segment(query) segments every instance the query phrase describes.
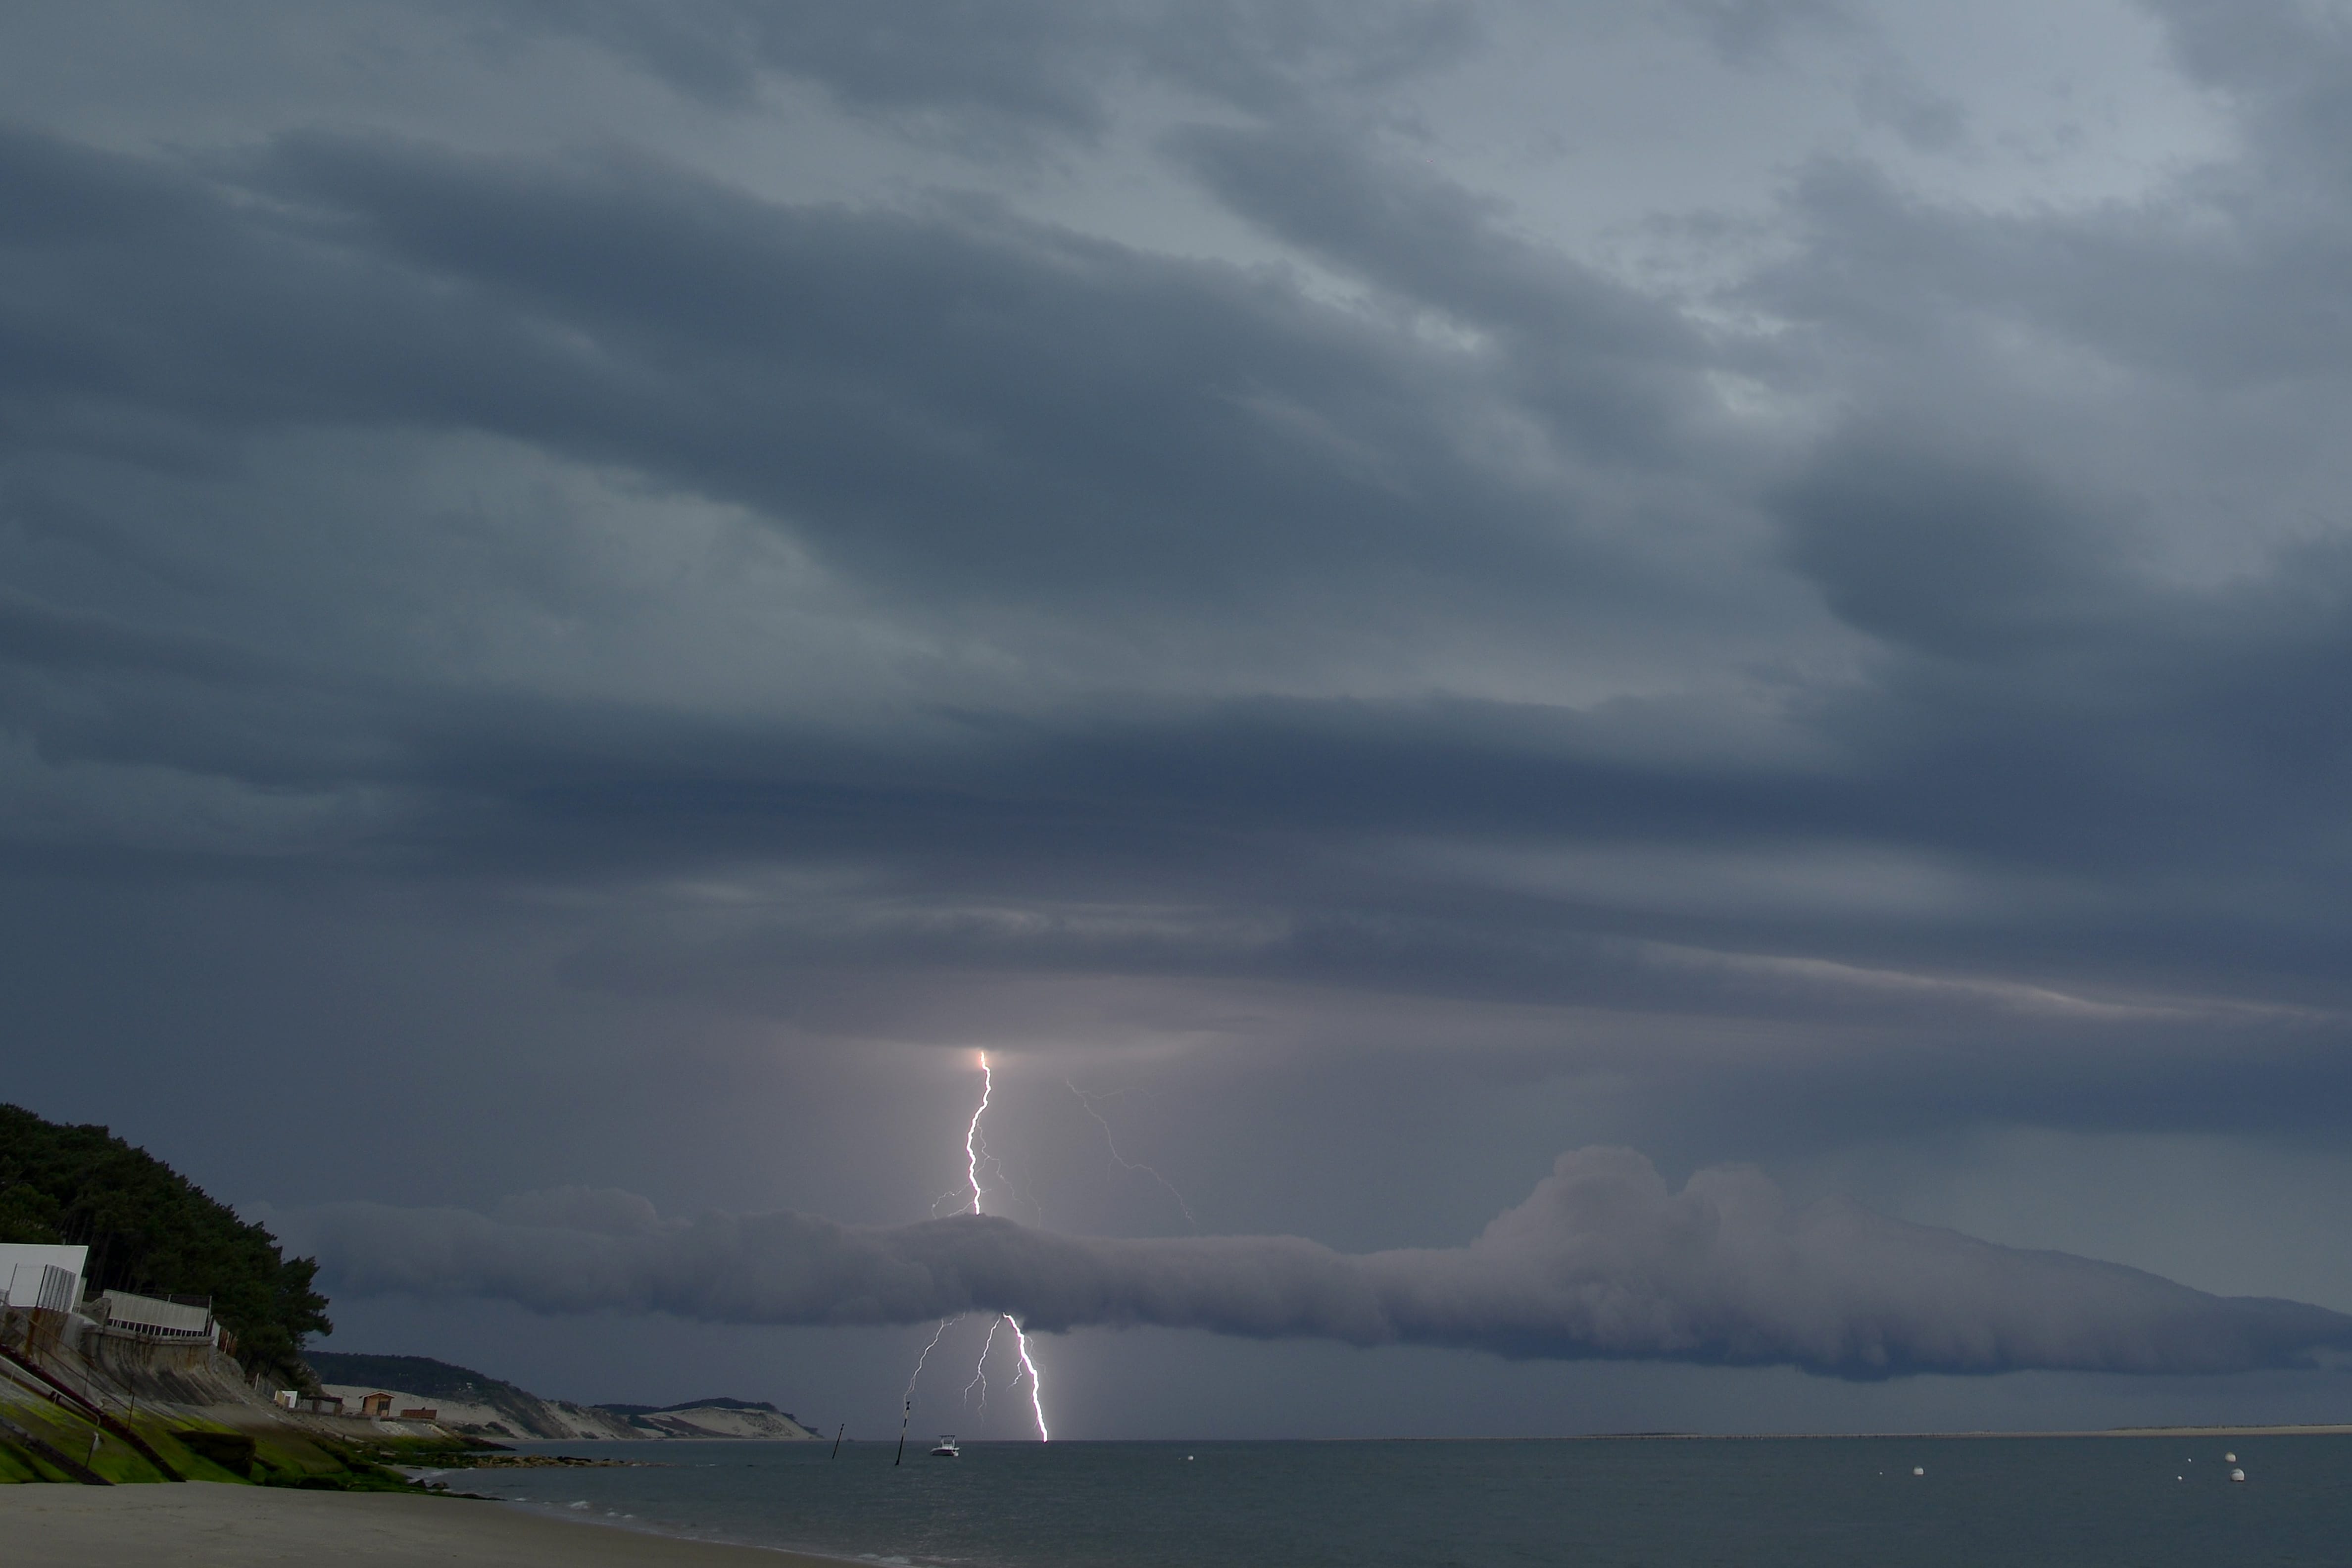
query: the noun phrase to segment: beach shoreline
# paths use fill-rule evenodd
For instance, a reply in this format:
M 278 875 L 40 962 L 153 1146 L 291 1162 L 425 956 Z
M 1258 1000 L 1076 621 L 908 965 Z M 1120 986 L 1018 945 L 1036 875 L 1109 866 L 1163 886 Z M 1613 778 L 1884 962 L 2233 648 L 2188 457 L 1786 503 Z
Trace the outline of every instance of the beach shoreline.
M 383 1493 L 343 1493 L 194 1483 L 182 1486 L 115 1487 L 0 1486 L 0 1528 L 10 1568 L 139 1568 L 167 1562 L 178 1568 L 239 1568 L 315 1563 L 323 1556 L 356 1568 L 404 1568 L 425 1563 L 491 1568 L 842 1568 L 841 1560 L 806 1553 L 679 1537 L 585 1520 L 573 1521 L 495 1501 Z
M 1827 1435 L 1627 1434 L 1566 1439 L 1489 1440 L 1486 1452 L 1453 1455 L 1444 1438 L 1411 1452 L 1363 1453 L 1359 1442 L 1105 1443 L 976 1446 L 963 1465 L 930 1469 L 835 1467 L 803 1450 L 673 1473 L 667 1467 L 522 1470 L 560 1485 L 530 1485 L 530 1500 L 215 1485 L 0 1486 L 0 1559 L 10 1568 L 94 1568 L 164 1563 L 199 1568 L 309 1568 L 320 1559 L 368 1568 L 436 1563 L 465 1568 L 872 1568 L 873 1563 L 991 1559 L 1074 1568 L 1129 1555 L 1192 1567 L 1291 1561 L 1342 1540 L 1359 1561 L 1401 1568 L 1443 1559 L 1464 1532 L 1530 1547 L 1555 1540 L 1565 1521 L 1608 1540 L 1622 1557 L 1694 1548 L 1717 1526 L 1759 1530 L 1787 1547 L 1812 1543 L 1825 1519 L 1878 1543 L 1860 1556 L 1759 1561 L 1908 1561 L 1895 1549 L 1954 1529 L 1977 1531 L 1984 1560 L 2209 1562 L 2248 1496 L 2225 1468 L 2243 1449 L 2268 1521 L 2316 1541 L 2341 1523 L 2336 1476 L 2352 1426 L 2242 1426 L 2045 1432 Z M 2089 1498 L 2106 1513 L 2084 1531 L 2125 1531 L 2140 1556 L 2023 1556 L 2037 1507 Z M 1715 1524 L 1685 1510 L 1694 1479 L 1706 1479 Z M 2014 1520 L 1988 1521 L 1985 1502 L 2022 1497 Z M 2074 1438 L 2070 1447 L 1998 1443 L 1999 1438 Z M 1118 1499 L 1117 1507 L 1065 1507 L 1070 1497 Z M 2083 1438 L 2172 1438 L 2180 1447 L 2141 1442 L 2084 1443 Z

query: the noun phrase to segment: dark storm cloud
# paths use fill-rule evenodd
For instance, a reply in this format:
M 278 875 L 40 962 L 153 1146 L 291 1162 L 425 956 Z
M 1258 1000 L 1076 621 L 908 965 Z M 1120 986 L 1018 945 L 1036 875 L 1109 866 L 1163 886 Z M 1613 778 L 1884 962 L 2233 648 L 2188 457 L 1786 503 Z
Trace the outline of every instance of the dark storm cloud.
M 1420 309 L 1435 310 L 1489 334 L 1522 405 L 1549 415 L 1562 443 L 1589 456 L 1655 460 L 1673 426 L 1706 405 L 1687 379 L 1712 359 L 1702 338 L 1681 311 L 1508 233 L 1497 204 L 1402 160 L 1383 158 L 1346 128 L 1278 123 L 1266 128 L 1195 127 L 1173 138 L 1173 146 L 1208 186 L 1238 213 L 1337 267 L 1365 278 Z
M 1833 1201 L 1791 1211 L 1774 1184 L 1748 1169 L 1701 1171 L 1677 1194 L 1633 1152 L 1592 1149 L 1560 1156 L 1552 1175 L 1465 1247 L 1346 1256 L 1297 1237 L 1219 1237 L 1140 1241 L 1073 1237 L 971 1215 L 890 1229 L 855 1229 L 798 1214 L 725 1215 L 664 1222 L 643 1198 L 576 1190 L 517 1199 L 496 1215 L 351 1204 L 278 1217 L 297 1245 L 315 1248 L 344 1290 L 488 1295 L 547 1312 L 652 1310 L 705 1321 L 766 1323 L 912 1323 L 974 1312 L 1012 1314 L 1032 1330 L 1150 1325 L 1262 1338 L 1324 1338 L 1358 1345 L 1426 1343 L 1527 1358 L 1641 1358 L 1741 1364 L 1784 1363 L 1849 1378 L 2040 1369 L 2146 1373 L 2223 1373 L 2310 1363 L 2314 1352 L 2352 1346 L 2352 1318 L 2289 1301 L 2213 1297 L 2137 1270 L 2066 1255 L 2002 1247 Z
M 1237 955 L 1220 942 L 1163 945 L 1147 969 L 1172 964 L 1530 999 L 1750 996 L 1762 979 L 1643 968 L 1623 952 L 1637 940 L 1741 950 L 1769 910 L 1772 953 L 1834 952 L 1863 966 L 1902 968 L 1928 942 L 1962 973 L 2018 963 L 2064 990 L 2044 964 L 2053 952 L 2159 994 L 2250 965 L 2285 1000 L 2341 1005 L 2323 954 L 2346 927 L 2342 899 L 2304 873 L 2327 820 L 2339 721 L 2329 659 L 2346 636 L 2330 605 L 2342 564 L 2317 559 L 2300 590 L 2263 590 L 2230 610 L 2159 601 L 2139 636 L 2097 638 L 2080 669 L 2061 672 L 2000 641 L 1986 666 L 1892 676 L 1903 700 L 1855 698 L 1821 720 L 1847 742 L 1838 768 L 1710 767 L 1612 751 L 1608 725 L 1551 710 L 1475 703 L 1264 702 L 948 726 L 883 747 L 818 731 L 744 732 L 587 713 L 481 711 L 479 724 L 414 733 L 418 774 L 476 804 L 478 852 L 614 867 L 771 855 L 896 864 L 895 907 L 923 888 L 939 901 L 929 956 L 1062 964 L 1051 919 L 991 937 L 989 921 L 958 922 L 956 903 L 1159 903 L 1271 917 L 1276 932 Z M 1799 882 L 1808 858 L 1843 845 L 1937 856 L 1960 883 L 1883 903 L 1869 858 L 1810 903 Z M 1969 556 L 1988 582 L 1979 604 L 1944 596 L 1955 626 L 2022 616 L 1987 548 Z M 1835 571 L 1855 598 L 1913 591 L 1859 543 Z M 1544 846 L 1631 858 L 1622 874 L 1542 880 Z M 1746 902 L 1722 880 L 1756 854 L 1780 890 Z M 1871 1005 L 1951 1010 L 1965 992 L 1873 993 Z M 2048 577 L 2018 591 L 2055 596 Z
M 1444 355 L 1309 305 L 1277 279 L 1163 259 L 978 211 L 898 215 L 777 206 L 628 160 L 527 164 L 464 158 L 416 145 L 289 138 L 228 184 L 19 132 L 0 144 L 0 184 L 16 211 L 5 258 L 13 371 L 0 388 L 36 434 L 70 445 L 104 416 L 247 430 L 371 423 L 497 431 L 593 462 L 625 463 L 686 489 L 756 505 L 878 584 L 1022 597 L 1257 598 L 1344 554 L 1366 565 L 1488 584 L 1572 573 L 1634 586 L 1626 552 L 1579 542 L 1573 496 L 1480 461 L 1472 423 L 1492 394 Z
M 2309 171 L 2327 151 L 2329 33 L 2287 8 L 2169 10 L 2182 58 L 2247 115 L 2242 153 L 2133 203 L 1990 211 L 1932 199 L 1855 163 L 1815 165 L 1791 185 L 1772 259 L 1703 298 L 1564 255 L 1347 93 L 1450 55 L 1475 29 L 1453 8 L 713 6 L 509 12 L 507 29 L 590 37 L 617 59 L 744 106 L 768 77 L 818 82 L 858 112 L 1097 137 L 1124 81 L 1178 82 L 1223 107 L 1157 144 L 1199 191 L 1318 275 L 1175 258 L 1032 220 L 979 196 L 790 204 L 626 150 L 509 154 L 320 125 L 194 153 L 129 153 L 30 127 L 0 135 L 0 434 L 16 578 L 0 606 L 0 678 L 15 741 L 0 768 L 66 815 L 11 814 L 47 866 L 67 838 L 124 854 L 195 814 L 215 863 L 283 857 L 278 808 L 319 809 L 304 870 L 363 877 L 388 865 L 627 902 L 662 879 L 815 870 L 855 883 L 762 900 L 740 920 L 614 920 L 576 938 L 579 984 L 682 993 L 754 972 L 859 978 L 873 1009 L 914 982 L 985 973 L 1167 977 L 1623 1010 L 1674 1036 L 1694 1016 L 1867 1026 L 1876 1079 L 1787 1090 L 1791 1100 L 1916 1091 L 1923 1106 L 2090 1117 L 2095 1068 L 2116 1039 L 2169 1064 L 2193 1037 L 2263 1065 L 2233 1101 L 2201 1067 L 2169 1113 L 2308 1121 L 2340 1010 L 2352 559 L 2322 526 L 2218 572 L 2168 569 L 2159 534 L 2226 531 L 2240 498 L 2294 513 L 2253 424 L 2332 427 L 2342 374 L 2340 199 Z M 855 689 L 824 713 L 765 695 L 715 712 L 656 656 L 630 691 L 483 676 L 444 650 L 500 631 L 505 600 L 425 651 L 345 640 L 342 620 L 396 619 L 368 576 L 278 564 L 299 528 L 221 523 L 212 577 L 175 581 L 166 549 L 192 494 L 219 514 L 272 502 L 390 560 L 411 536 L 457 598 L 494 573 L 411 519 L 280 491 L 310 442 L 375 439 L 532 454 L 658 502 L 720 502 L 814 559 L 883 636 L 950 628 L 931 671 L 1002 667 L 999 682 Z M 1686 6 L 1738 58 L 1843 15 L 1825 5 Z M 239 811 L 192 812 L 178 791 L 241 790 Z M 598 609 L 553 605 L 575 645 L 595 641 Z M 532 542 L 551 560 L 583 548 L 553 525 Z M 1750 1091 L 1796 1048 L 1742 1067 Z M 137 776 L 111 795 L 78 768 Z M 1767 412 L 1734 417 L 1731 379 Z
M 1455 602 L 1538 623 L 1577 600 L 1591 624 L 1638 624 L 1645 598 L 1681 592 L 1562 482 L 1491 461 L 1479 410 L 1512 405 L 1469 357 L 1307 300 L 1281 279 L 1151 257 L 970 209 L 895 214 L 777 205 L 631 161 L 492 162 L 404 143 L 301 137 L 203 172 L 16 132 L 0 148 L 15 224 L 6 248 L 16 447 L 33 455 L 104 456 L 129 431 L 184 431 L 214 469 L 237 470 L 242 444 L 282 432 L 375 426 L 493 432 L 754 507 L 884 598 L 1034 603 L 1084 625 L 1123 605 L 1202 623 L 1356 592 L 1410 592 L 1441 618 Z M 488 700 L 327 667 L 305 671 L 305 701 L 341 708 L 237 763 L 253 725 L 177 700 L 167 722 L 136 683 L 28 692 L 24 715 L 54 754 L 203 767 L 282 784 L 286 753 L 310 748 L 349 785 L 405 791 L 434 844 L 495 837 L 553 866 L 843 847 L 919 858 L 930 836 L 992 826 L 1000 868 L 1024 848 L 1050 866 L 1054 841 L 1136 868 L 1186 839 L 1319 820 L 1337 829 L 1442 827 L 1447 795 L 1470 789 L 1457 810 L 1507 825 L 1568 784 L 1546 756 L 1559 715 L 1454 706 L 1421 720 L 1370 703 L 1170 705 L 1164 717 L 935 715 L 896 741 L 850 742 L 788 718 L 726 726 L 616 703 Z M 1570 320 L 1617 318 L 1607 363 L 1691 352 L 1660 312 L 1571 272 Z M 1559 282 L 1517 254 L 1482 271 L 1489 314 Z M 63 477 L 28 461 L 14 490 L 25 513 L 72 528 Z M 248 697 L 265 710 L 286 697 L 257 655 Z
M 519 33 L 572 34 L 601 43 L 692 91 L 743 100 L 767 72 L 821 83 L 844 103 L 866 113 L 952 119 L 962 128 L 1097 134 L 1112 121 L 1106 94 L 1138 79 L 1160 79 L 1227 102 L 1262 110 L 1292 103 L 1318 88 L 1372 86 L 1454 59 L 1474 36 L 1473 8 L 1455 0 L 1310 0 L 1307 4 L 1227 0 L 1207 8 L 1153 0 L 1027 0 L 985 5 L 890 0 L 847 8 L 822 3 L 698 0 L 656 9 L 626 5 L 504 8 L 501 20 Z
M 2281 380 L 2340 378 L 2352 353 L 2344 321 L 2326 305 L 2327 283 L 2346 251 L 2345 213 L 2282 200 L 2253 180 L 2213 183 L 2174 203 L 2030 216 L 1974 214 L 1921 201 L 1869 167 L 1830 163 L 1809 171 L 1797 185 L 1795 208 L 1814 231 L 1801 265 L 1770 270 L 1759 280 L 1755 298 L 1846 333 L 1845 347 L 1877 355 L 1930 356 L 1973 371 L 1990 339 L 1969 336 L 1996 321 L 2024 326 L 2150 379 L 2127 390 L 2133 397 L 2189 388 L 2211 400 Z M 2302 156 L 2290 142 L 2279 153 Z
M 100 614 L 58 609 L 0 589 L 0 661 L 48 670 L 108 670 L 174 675 L 195 679 L 244 680 L 270 670 L 268 662 L 225 640 L 154 631 Z
M 1903 435 L 1858 431 L 1812 466 L 1780 499 L 1793 563 L 1821 586 L 1830 607 L 1844 620 L 1887 644 L 1968 661 L 2042 663 L 2066 644 L 2096 643 L 2116 631 L 2109 616 L 2128 616 L 2136 600 L 2150 595 L 2119 558 L 2116 531 L 2100 529 L 2097 515 L 2035 474 L 1997 460 L 1973 464 L 1948 453 L 1906 448 Z
M 2251 121 L 2252 152 L 2272 173 L 2297 180 L 2319 172 L 2339 177 L 2344 170 L 2347 128 L 2352 128 L 2352 89 L 2347 89 L 2345 67 L 2352 58 L 2352 24 L 2337 10 L 2280 0 L 2257 0 L 2241 6 L 2210 0 L 2152 0 L 2150 8 L 2166 22 L 2168 40 L 2182 68 L 2204 85 L 2231 94 Z
M 1711 44 L 1727 61 L 1743 66 L 1770 59 L 1789 38 L 1812 34 L 1843 35 L 1860 27 L 1850 8 L 1835 0 L 1674 0 L 1674 7 L 1702 31 Z

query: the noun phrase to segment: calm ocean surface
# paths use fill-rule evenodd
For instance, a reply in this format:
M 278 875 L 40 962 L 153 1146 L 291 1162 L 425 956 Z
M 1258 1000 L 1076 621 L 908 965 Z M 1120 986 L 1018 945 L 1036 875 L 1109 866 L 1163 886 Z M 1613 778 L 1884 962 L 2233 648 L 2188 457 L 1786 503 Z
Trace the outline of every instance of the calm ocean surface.
M 2167 1438 L 1613 1440 L 1458 1442 L 968 1444 L 961 1460 L 930 1459 L 911 1445 L 904 1467 L 892 1467 L 890 1444 L 853 1443 L 829 1461 L 825 1444 L 714 1443 L 536 1445 L 540 1451 L 654 1460 L 657 1467 L 451 1474 L 449 1480 L 564 1514 L 661 1531 L 902 1563 L 981 1568 L 1428 1568 L 1554 1564 L 1927 1568 L 1931 1565 L 2115 1564 L 2146 1568 L 2352 1563 L 2352 1436 Z M 2223 1452 L 2234 1451 L 2250 1481 L 2229 1483 Z

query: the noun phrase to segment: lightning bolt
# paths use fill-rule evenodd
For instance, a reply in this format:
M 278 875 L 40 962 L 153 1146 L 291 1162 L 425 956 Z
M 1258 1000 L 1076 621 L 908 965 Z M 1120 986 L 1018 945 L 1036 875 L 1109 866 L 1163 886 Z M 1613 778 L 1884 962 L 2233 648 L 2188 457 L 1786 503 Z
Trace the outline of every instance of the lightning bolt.
M 940 1321 L 931 1340 L 921 1353 L 905 1391 L 904 1403 L 910 1405 L 917 1382 L 930 1352 L 937 1347 L 947 1328 L 956 1320 L 951 1317 Z
M 979 1178 L 979 1167 L 984 1159 L 1002 1174 L 1002 1164 L 990 1155 L 979 1128 L 992 1095 L 992 1076 L 985 1051 L 979 1052 L 978 1059 L 983 1080 L 982 1095 L 968 1128 L 966 1143 L 968 1179 L 971 1190 L 971 1213 L 980 1215 L 982 1190 Z M 1032 1406 L 1041 1442 L 1051 1440 L 1043 1412 L 1039 1379 L 1022 1326 L 1007 1313 L 991 1327 L 988 1343 L 983 1348 L 975 1379 L 982 1381 L 985 1398 L 984 1366 L 997 1326 L 1011 1326 L 1023 1373 L 1014 1379 L 1016 1385 L 1024 1374 L 1029 1380 Z
M 930 1352 L 937 1347 L 947 1328 L 956 1320 L 952 1318 L 943 1318 L 935 1330 L 934 1336 L 919 1357 L 902 1399 L 902 1421 L 898 1442 L 898 1453 L 894 1464 L 903 1461 L 907 1428 L 911 1417 L 912 1395 L 920 1373 Z
M 984 1414 L 988 1391 L 986 1363 L 992 1348 L 994 1337 L 1003 1320 L 992 1322 L 981 1353 L 973 1380 L 965 1386 L 964 1398 L 969 1402 L 974 1384 L 980 1389 L 979 1409 Z
M 992 1074 L 984 1050 L 976 1054 L 983 1079 L 982 1095 L 968 1127 L 965 1146 L 967 1160 L 967 1182 L 961 1187 L 949 1189 L 934 1200 L 931 1210 L 936 1218 L 941 1205 L 953 1201 L 959 1212 L 982 1213 L 981 1204 L 984 1190 L 979 1175 L 983 1163 L 1010 1186 L 1011 1183 L 1001 1162 L 989 1152 L 980 1125 L 992 1096 Z
M 954 1188 L 934 1201 L 932 1213 L 937 1214 L 940 1204 L 953 1197 L 961 1211 L 980 1215 L 985 1190 L 979 1175 L 983 1163 L 1003 1178 L 1003 1164 L 989 1151 L 980 1127 L 992 1098 L 992 1074 L 985 1051 L 980 1051 L 977 1058 L 983 1082 L 981 1099 L 968 1125 L 966 1141 L 968 1201 Z M 984 1411 L 987 1390 L 985 1368 L 999 1327 L 1011 1328 L 1021 1369 L 1013 1381 L 1016 1386 L 1024 1376 L 1028 1382 L 1032 1411 L 1041 1442 L 1051 1438 L 1042 1406 L 1042 1394 L 1038 1372 L 1021 1325 L 1011 1314 L 1002 1314 L 991 1326 L 971 1383 L 963 1391 L 968 1400 L 975 1384 L 981 1389 L 981 1406 Z M 955 1319 L 943 1319 L 909 1379 L 906 1402 L 910 1408 L 914 1384 L 929 1352 Z
M 1041 1388 L 1036 1367 L 1030 1355 L 1027 1339 L 1018 1321 L 1008 1314 L 1001 1321 L 1013 1328 L 1019 1362 L 1029 1381 L 1032 1409 L 1041 1442 L 1050 1442 L 1050 1436 L 1042 1408 Z
M 978 1053 L 979 1066 L 983 1077 L 982 1094 L 968 1128 L 966 1142 L 969 1184 L 971 1191 L 971 1213 L 980 1215 L 982 1192 L 978 1174 L 980 1161 L 988 1154 L 979 1127 L 992 1096 L 992 1077 L 984 1049 Z
M 1107 1148 L 1113 1162 L 1126 1171 L 1146 1174 L 1158 1184 L 1176 1203 L 1196 1233 L 1200 1227 L 1196 1217 L 1182 1195 L 1164 1175 L 1150 1165 L 1129 1161 L 1120 1154 L 1110 1125 L 1096 1108 L 1094 1101 L 1096 1098 L 1108 1098 L 1107 1094 L 1091 1094 L 1079 1089 L 1066 1077 L 1064 1082 L 1105 1133 Z
M 989 1390 L 985 1369 L 998 1329 L 1010 1327 L 1014 1339 L 1016 1358 L 1022 1370 L 1012 1380 L 1017 1387 L 1024 1376 L 1029 1382 L 1032 1410 L 1041 1441 L 1051 1441 L 1043 1408 L 1036 1366 L 1029 1352 L 1026 1338 L 1018 1321 L 1009 1314 L 1002 1316 L 991 1325 L 972 1381 L 965 1386 L 964 1396 L 969 1401 L 974 1385 L 980 1390 L 980 1409 L 984 1412 Z

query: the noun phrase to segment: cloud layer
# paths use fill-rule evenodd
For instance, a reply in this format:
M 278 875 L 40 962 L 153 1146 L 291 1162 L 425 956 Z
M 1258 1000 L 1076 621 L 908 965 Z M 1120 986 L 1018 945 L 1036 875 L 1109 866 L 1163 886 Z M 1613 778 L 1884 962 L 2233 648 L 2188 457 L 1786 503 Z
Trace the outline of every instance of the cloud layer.
M 331 1280 L 346 1292 L 468 1295 L 510 1300 L 541 1312 L 658 1311 L 712 1322 L 834 1325 L 918 1322 L 973 1313 L 1010 1313 L 1033 1331 L 1147 1325 L 1259 1338 L 1321 1338 L 1354 1345 L 1432 1344 L 1522 1358 L 1621 1358 L 1792 1366 L 1847 1378 L 2049 1370 L 2148 1373 L 2231 1373 L 2310 1363 L 2315 1351 L 2352 1348 L 2352 1317 L 2290 1301 L 2211 1296 L 2135 1269 L 2058 1253 L 2006 1248 L 1832 1200 L 1792 1211 L 1771 1182 L 1748 1168 L 1704 1170 L 1675 1194 L 1645 1158 L 1629 1150 L 1593 1148 L 1560 1155 L 1552 1174 L 1467 1247 L 1346 1255 L 1294 1237 L 1234 1237 L 1128 1240 L 1059 1236 L 994 1216 L 962 1215 L 893 1228 L 852 1227 L 793 1212 L 663 1220 L 641 1197 L 572 1188 L 511 1200 L 495 1215 L 349 1204 L 274 1216 L 294 1245 L 318 1250 Z
M 0 17 L 0 1032 L 26 1103 L 114 1124 L 217 1191 L 475 1205 L 560 1181 L 656 1194 L 667 1213 L 793 1208 L 864 1223 L 914 1214 L 971 1114 L 964 1051 L 1004 1051 L 1002 1142 L 1053 1229 L 1149 1236 L 1182 1223 L 1165 1197 L 1104 1182 L 1103 1136 L 1060 1080 L 1129 1089 L 1108 1104 L 1122 1149 L 1147 1151 L 1216 1229 L 1316 1236 L 1370 1332 L 1454 1342 L 1389 1249 L 1474 1232 L 1554 1150 L 1627 1144 L 1676 1170 L 1746 1159 L 1912 1216 L 2349 1308 L 2328 1193 L 2352 1205 L 2352 35 L 2340 12 L 2297 0 L 1940 11 L 1886 0 L 153 1 L 10 8 Z M 1849 1279 L 1833 1215 L 1785 1216 L 1786 1271 L 1718 1258 L 1660 1287 L 1692 1354 L 1864 1366 L 1874 1319 L 1803 1302 L 1868 1302 L 1927 1267 Z M 2070 1192 L 1995 1213 L 1921 1198 L 2032 1128 L 2067 1144 Z M 1429 1273 L 1491 1307 L 1517 1290 L 1535 1342 L 1597 1343 L 1499 1244 L 1437 1255 Z M 322 1141 L 248 1135 L 367 1105 L 420 1157 L 380 1169 Z M 2290 1179 L 2189 1181 L 2148 1152 L 2227 1144 L 2215 1170 L 2294 1173 L 2293 1202 L 2234 1200 Z M 564 1244 L 610 1251 L 625 1298 L 683 1226 Z M 1967 1360 L 1897 1295 L 1888 1362 Z M 1113 1244 L 1040 1241 L 1129 1310 Z M 883 1251 L 1013 1246 L 848 1229 L 839 1245 Z M 1481 1310 L 1460 1341 L 1510 1347 L 1510 1312 Z M 2162 1203 L 2135 1172 L 2157 1166 L 2200 1196 Z

